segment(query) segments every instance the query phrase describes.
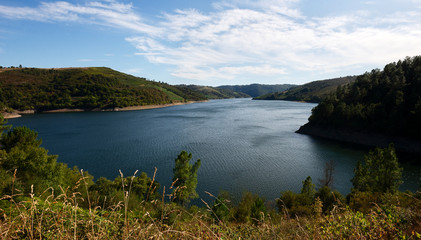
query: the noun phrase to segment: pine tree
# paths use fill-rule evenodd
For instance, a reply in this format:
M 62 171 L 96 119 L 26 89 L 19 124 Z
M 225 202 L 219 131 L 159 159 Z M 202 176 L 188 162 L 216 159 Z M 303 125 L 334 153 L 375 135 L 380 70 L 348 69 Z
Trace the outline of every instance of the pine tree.
M 200 167 L 201 163 L 199 158 L 192 166 L 189 161 L 192 159 L 192 154 L 185 151 L 182 151 L 175 160 L 175 167 L 173 170 L 174 175 L 173 179 L 175 190 L 175 201 L 183 205 L 187 203 L 192 199 L 198 198 L 198 195 L 196 191 L 197 183 L 197 172 Z
M 383 193 L 389 192 L 393 193 L 397 191 L 402 181 L 402 168 L 399 167 L 399 164 L 393 144 L 390 144 L 389 147 L 383 149 L 377 148 L 367 154 L 364 158 L 364 164 L 358 163 L 356 168 L 354 171 L 355 176 L 351 180 L 355 190 L 360 191 L 380 192 Z
M 303 201 L 304 201 L 306 205 L 308 205 L 312 204 L 314 196 L 314 195 L 316 192 L 315 188 L 315 184 L 312 183 L 312 178 L 309 176 L 302 182 L 303 184 L 300 195 L 303 197 Z

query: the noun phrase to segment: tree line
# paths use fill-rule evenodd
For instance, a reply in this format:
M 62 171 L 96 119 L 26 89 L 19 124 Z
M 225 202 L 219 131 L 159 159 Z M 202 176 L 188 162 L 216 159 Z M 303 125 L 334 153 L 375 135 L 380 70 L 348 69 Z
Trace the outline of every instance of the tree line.
M 309 119 L 309 124 L 318 126 L 372 133 L 381 133 L 392 136 L 411 137 L 421 139 L 421 106 L 421 56 L 406 57 L 403 61 L 387 64 L 382 71 L 377 69 L 371 71 L 357 77 L 356 81 L 351 84 L 338 87 L 336 92 L 325 99 L 316 107 L 312 110 L 312 114 Z

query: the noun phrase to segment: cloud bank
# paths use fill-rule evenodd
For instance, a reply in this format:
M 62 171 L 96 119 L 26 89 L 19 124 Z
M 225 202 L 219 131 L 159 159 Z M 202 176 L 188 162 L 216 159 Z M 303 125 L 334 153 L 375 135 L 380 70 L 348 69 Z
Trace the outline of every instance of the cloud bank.
M 193 9 L 177 9 L 171 12 L 162 13 L 158 21 L 151 22 L 140 15 L 132 4 L 110 0 L 91 2 L 81 5 L 61 1 L 57 2 L 41 3 L 37 8 L 0 6 L 0 16 L 12 19 L 21 19 L 46 22 L 70 22 L 88 24 L 94 24 L 127 30 L 128 37 L 124 39 L 136 48 L 135 54 L 145 58 L 152 63 L 167 66 L 171 75 L 183 79 L 202 80 L 210 83 L 215 79 L 221 80 L 266 78 L 275 79 L 286 78 L 297 72 L 318 75 L 356 70 L 365 65 L 381 65 L 408 56 L 421 54 L 421 13 L 415 9 L 409 12 L 395 12 L 386 16 L 374 15 L 368 11 L 352 12 L 347 14 L 322 17 L 307 17 L 298 9 L 300 0 L 269 0 L 265 1 L 237 0 L 215 2 L 211 11 L 203 12 Z

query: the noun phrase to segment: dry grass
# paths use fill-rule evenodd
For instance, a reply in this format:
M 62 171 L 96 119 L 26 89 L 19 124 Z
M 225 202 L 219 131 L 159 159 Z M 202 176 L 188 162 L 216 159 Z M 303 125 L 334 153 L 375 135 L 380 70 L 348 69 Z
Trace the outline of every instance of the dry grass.
M 239 223 L 235 221 L 216 221 L 211 214 L 212 208 L 205 201 L 205 208 L 199 208 L 194 206 L 188 209 L 171 202 L 176 196 L 167 193 L 164 186 L 161 200 L 145 200 L 132 210 L 128 208 L 131 190 L 131 183 L 126 186 L 122 180 L 124 198 L 116 204 L 106 209 L 100 206 L 92 206 L 89 193 L 83 174 L 76 187 L 69 189 L 47 189 L 41 196 L 36 196 L 32 193 L 27 196 L 22 196 L 16 188 L 11 194 L 2 197 L 0 203 L 0 239 L 7 239 L 400 239 L 420 239 L 421 235 L 417 231 L 419 227 L 416 223 L 421 219 L 419 199 L 413 198 L 416 205 L 413 209 L 402 208 L 398 206 L 387 209 L 375 206 L 370 213 L 364 214 L 350 210 L 346 206 L 334 208 L 329 215 L 321 215 L 320 211 L 315 210 L 315 216 L 295 217 L 289 216 L 287 211 L 280 213 L 272 212 L 264 216 L 263 220 L 257 224 L 247 223 Z M 321 208 L 321 202 L 316 201 L 315 209 Z M 82 202 L 88 205 L 87 209 L 79 206 Z M 86 194 L 82 194 L 78 189 L 84 189 Z

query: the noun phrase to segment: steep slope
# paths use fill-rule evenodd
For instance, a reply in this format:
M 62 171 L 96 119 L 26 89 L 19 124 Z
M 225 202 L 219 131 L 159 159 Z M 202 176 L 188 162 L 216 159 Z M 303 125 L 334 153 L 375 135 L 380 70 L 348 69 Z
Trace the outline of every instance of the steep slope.
M 405 151 L 421 153 L 421 56 L 417 56 L 386 65 L 383 70 L 373 70 L 357 77 L 354 83 L 343 87 L 339 87 L 336 92 L 325 99 L 318 106 L 314 108 L 307 124 L 301 127 L 298 132 L 332 139 L 377 146 L 385 146 L 391 142 L 395 142 L 396 148 Z
M 235 92 L 239 92 L 244 93 L 252 97 L 257 97 L 266 94 L 276 92 L 280 92 L 288 89 L 297 85 L 287 84 L 270 85 L 258 84 L 252 84 L 250 85 L 227 85 L 219 86 L 216 88 L 223 89 L 228 89 Z
M 168 85 L 168 84 L 149 81 L 144 78 L 136 77 L 113 70 L 109 68 L 99 67 L 94 67 L 90 68 L 73 68 L 51 69 L 22 68 L 18 69 L 4 70 L 0 72 L 0 109 L 29 110 L 41 111 L 65 108 L 79 108 L 88 110 L 93 109 L 111 109 L 116 107 L 139 106 L 155 104 L 164 104 L 194 100 L 203 100 L 207 98 L 199 93 L 187 88 Z
M 337 87 L 354 82 L 357 76 L 347 76 L 349 77 L 344 77 L 325 80 L 314 81 L 303 85 L 293 87 L 287 90 L 280 92 L 271 93 L 254 98 L 254 100 L 287 100 L 292 101 L 315 102 L 319 102 L 327 96 L 333 92 L 335 92 Z

